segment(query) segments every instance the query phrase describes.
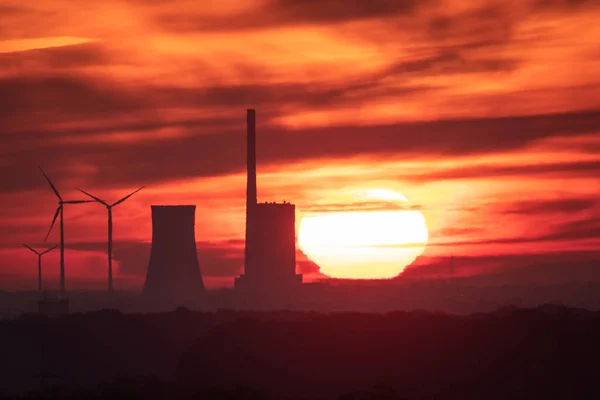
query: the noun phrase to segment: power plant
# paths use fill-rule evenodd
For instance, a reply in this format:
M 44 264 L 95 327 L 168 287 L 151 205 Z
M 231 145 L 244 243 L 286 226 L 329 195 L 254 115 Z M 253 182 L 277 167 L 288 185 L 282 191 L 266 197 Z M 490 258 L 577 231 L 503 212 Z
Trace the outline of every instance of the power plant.
M 143 293 L 146 303 L 154 307 L 166 308 L 180 306 L 197 306 L 202 299 L 205 291 L 196 251 L 195 228 L 195 205 L 179 205 L 175 206 L 151 205 L 152 215 L 152 244 L 150 258 Z
M 278 203 L 272 202 L 258 203 L 257 196 L 256 149 L 256 114 L 254 109 L 248 109 L 246 117 L 247 133 L 247 179 L 244 272 L 234 280 L 235 293 L 250 294 L 253 299 L 269 302 L 289 295 L 302 286 L 302 275 L 296 272 L 295 205 L 288 202 Z M 206 292 L 197 255 L 195 232 L 195 205 L 151 205 L 152 227 L 152 242 L 149 262 L 142 294 L 143 303 L 151 309 L 167 309 L 180 306 L 196 307 L 203 304 Z M 61 216 L 61 291 L 64 291 L 64 272 L 63 205 L 96 202 L 106 206 L 108 213 L 108 289 L 113 289 L 112 262 L 112 208 L 138 192 L 141 188 L 111 204 L 80 189 L 86 195 L 93 200 L 63 200 L 48 177 L 43 173 L 60 202 L 49 232 L 58 216 Z
M 247 109 L 247 185 L 245 251 L 244 274 L 235 279 L 235 289 L 245 292 L 256 292 L 265 294 L 288 293 L 302 284 L 302 275 L 296 272 L 295 205 L 286 202 L 280 203 L 258 203 L 257 199 L 255 110 Z

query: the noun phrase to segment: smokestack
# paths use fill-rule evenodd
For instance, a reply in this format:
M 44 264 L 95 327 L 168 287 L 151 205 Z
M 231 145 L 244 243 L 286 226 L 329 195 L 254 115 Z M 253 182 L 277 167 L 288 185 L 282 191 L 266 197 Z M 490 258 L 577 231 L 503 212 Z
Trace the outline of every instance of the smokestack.
M 204 287 L 197 257 L 194 226 L 195 222 L 195 205 L 173 206 L 158 206 L 152 205 L 152 245 L 150 258 L 143 295 L 153 307 L 168 308 L 179 306 L 196 306 L 204 293 Z
M 245 248 L 244 273 L 235 279 L 234 286 L 244 293 L 255 291 L 260 292 L 259 299 L 266 300 L 272 294 L 287 296 L 302 284 L 302 275 L 295 273 L 296 264 L 295 211 L 295 205 L 288 203 L 257 203 L 255 111 L 247 108 L 247 182 Z
M 247 109 L 247 118 L 246 122 L 247 126 L 247 181 L 246 204 L 246 217 L 245 240 L 245 256 L 244 269 L 246 274 L 252 270 L 251 263 L 252 256 L 249 252 L 249 248 L 252 248 L 254 217 L 254 212 L 257 201 L 256 166 L 256 142 L 255 119 L 255 109 Z
M 255 109 L 248 109 L 247 112 L 247 206 L 254 206 L 257 202 L 256 166 L 256 141 L 255 118 Z

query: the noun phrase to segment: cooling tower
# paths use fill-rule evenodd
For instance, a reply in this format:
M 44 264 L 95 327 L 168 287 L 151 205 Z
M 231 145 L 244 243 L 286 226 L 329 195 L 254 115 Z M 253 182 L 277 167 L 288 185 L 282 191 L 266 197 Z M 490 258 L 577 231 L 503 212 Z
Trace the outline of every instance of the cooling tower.
M 147 303 L 153 307 L 166 308 L 181 306 L 198 306 L 204 294 L 204 286 L 197 257 L 194 226 L 195 226 L 195 205 L 174 206 L 160 206 L 152 205 L 152 243 L 150 259 L 143 294 Z

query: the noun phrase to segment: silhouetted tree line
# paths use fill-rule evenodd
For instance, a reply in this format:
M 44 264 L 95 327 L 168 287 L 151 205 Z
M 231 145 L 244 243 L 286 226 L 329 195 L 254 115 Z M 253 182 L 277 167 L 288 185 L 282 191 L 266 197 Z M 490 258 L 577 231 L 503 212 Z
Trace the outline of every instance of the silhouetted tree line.
M 111 310 L 51 319 L 30 316 L 0 324 L 2 350 L 3 388 L 19 389 L 23 399 L 266 399 L 475 399 L 600 398 L 600 370 L 597 366 L 600 359 L 600 313 L 557 306 L 544 306 L 534 309 L 503 308 L 495 312 L 462 317 L 417 311 L 382 314 L 343 313 L 335 314 L 299 313 L 294 312 L 248 313 L 229 312 L 201 313 L 180 309 L 171 313 L 126 315 Z M 36 344 L 43 341 L 48 345 L 44 361 Z

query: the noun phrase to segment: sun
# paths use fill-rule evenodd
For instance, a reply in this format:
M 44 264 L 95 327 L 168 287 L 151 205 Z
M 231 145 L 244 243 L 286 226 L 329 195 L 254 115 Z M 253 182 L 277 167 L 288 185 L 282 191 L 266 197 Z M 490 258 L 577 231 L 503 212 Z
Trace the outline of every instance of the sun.
M 309 214 L 303 217 L 300 223 L 298 238 L 299 246 L 309 259 L 317 264 L 323 274 L 333 278 L 350 279 L 386 279 L 396 277 L 422 254 L 428 241 L 428 230 L 425 218 L 421 212 L 411 208 L 407 199 L 398 192 L 382 189 L 362 191 L 361 201 L 352 205 L 352 211 L 331 211 Z

